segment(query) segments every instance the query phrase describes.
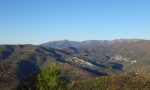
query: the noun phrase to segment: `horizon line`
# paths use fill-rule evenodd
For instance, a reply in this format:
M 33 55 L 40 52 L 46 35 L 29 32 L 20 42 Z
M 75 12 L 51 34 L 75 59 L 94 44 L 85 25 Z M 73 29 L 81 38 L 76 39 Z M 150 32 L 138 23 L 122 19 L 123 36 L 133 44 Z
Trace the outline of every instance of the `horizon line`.
M 109 41 L 122 40 L 150 40 L 150 39 L 138 38 L 118 38 L 114 39 L 94 39 L 80 40 L 74 40 L 64 39 L 56 40 L 52 40 L 45 42 L 36 44 L 32 43 L 0 43 L 0 45 L 41 45 L 49 42 L 53 42 L 64 41 L 69 41 L 78 42 L 91 41 Z

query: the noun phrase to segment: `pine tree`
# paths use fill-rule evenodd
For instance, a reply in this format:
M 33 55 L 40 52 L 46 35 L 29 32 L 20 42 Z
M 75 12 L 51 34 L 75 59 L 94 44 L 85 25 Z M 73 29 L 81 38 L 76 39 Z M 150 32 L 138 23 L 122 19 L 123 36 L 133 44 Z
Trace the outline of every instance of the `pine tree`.
M 68 81 L 69 81 L 67 77 L 66 78 L 63 72 L 58 66 L 57 64 L 52 64 L 52 65 L 47 67 L 43 69 L 39 75 L 38 75 L 36 84 L 37 90 L 65 90 L 67 89 L 67 85 Z

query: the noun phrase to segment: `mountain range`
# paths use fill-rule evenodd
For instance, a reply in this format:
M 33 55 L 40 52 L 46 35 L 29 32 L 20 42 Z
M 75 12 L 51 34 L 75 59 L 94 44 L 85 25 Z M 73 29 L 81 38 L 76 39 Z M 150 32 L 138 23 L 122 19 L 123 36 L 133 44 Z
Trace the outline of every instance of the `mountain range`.
M 141 73 L 145 75 L 149 75 L 150 71 L 150 41 L 148 40 L 134 39 L 118 39 L 116 40 L 111 40 L 113 41 L 105 40 L 90 40 L 81 42 L 75 41 L 64 40 L 62 41 L 50 41 L 50 42 L 39 45 L 0 45 L 0 90 L 18 90 L 22 87 L 29 87 L 33 85 L 34 85 L 36 76 L 39 72 L 40 70 L 49 65 L 50 65 L 55 62 L 56 63 L 66 72 L 68 76 L 72 81 L 81 80 L 88 80 L 94 77 L 101 76 L 106 76 L 108 75 L 132 72 Z
M 114 63 L 118 66 L 114 68 L 118 69 L 122 69 L 124 71 L 135 71 L 135 70 L 140 72 L 141 71 L 147 71 L 150 64 L 150 42 L 149 40 L 135 39 L 118 39 L 116 40 L 109 41 L 107 40 L 92 40 L 80 42 L 64 40 L 65 41 L 59 41 L 49 42 L 42 45 L 48 47 L 49 47 L 65 51 L 72 55 L 79 57 L 90 62 L 92 62 L 100 65 L 104 65 L 105 67 L 109 67 L 110 63 Z

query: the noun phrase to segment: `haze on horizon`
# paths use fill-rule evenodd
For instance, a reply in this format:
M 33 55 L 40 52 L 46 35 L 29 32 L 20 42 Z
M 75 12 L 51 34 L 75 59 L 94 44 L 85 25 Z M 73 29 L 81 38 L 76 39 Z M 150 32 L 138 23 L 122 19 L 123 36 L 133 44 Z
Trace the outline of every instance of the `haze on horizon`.
M 0 44 L 39 44 L 44 43 L 49 41 L 62 40 L 66 39 L 75 41 L 94 40 L 110 40 L 123 38 L 134 39 L 150 39 L 150 0 L 0 0 Z

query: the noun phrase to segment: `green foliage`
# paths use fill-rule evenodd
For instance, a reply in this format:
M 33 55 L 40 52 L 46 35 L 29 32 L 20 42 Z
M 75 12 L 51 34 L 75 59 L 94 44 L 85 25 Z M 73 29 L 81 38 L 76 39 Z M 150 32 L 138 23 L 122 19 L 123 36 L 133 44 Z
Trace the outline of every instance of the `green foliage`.
M 43 69 L 39 75 L 38 75 L 36 84 L 37 90 L 66 90 L 68 82 L 69 81 L 67 77 L 65 77 L 64 72 L 59 68 L 57 64 L 52 64 L 52 65 Z

